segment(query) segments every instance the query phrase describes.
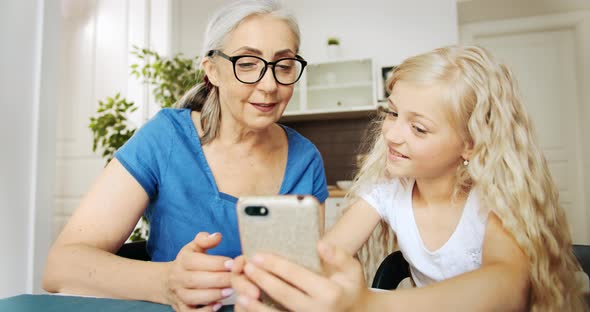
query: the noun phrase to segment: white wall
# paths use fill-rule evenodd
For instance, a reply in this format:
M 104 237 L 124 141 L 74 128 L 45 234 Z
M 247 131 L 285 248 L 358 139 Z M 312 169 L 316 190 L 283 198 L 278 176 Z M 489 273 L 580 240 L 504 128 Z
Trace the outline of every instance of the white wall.
M 538 16 L 584 10 L 590 9 L 590 1 L 586 0 L 487 0 L 471 0 L 467 1 L 460 1 L 458 4 L 458 15 L 460 24 L 505 19 Z
M 0 298 L 27 292 L 33 292 L 39 289 L 38 277 L 42 270 L 49 243 L 49 217 L 51 213 L 51 179 L 54 167 L 52 142 L 54 142 L 53 111 L 55 107 L 56 72 L 57 42 L 59 33 L 55 19 L 59 11 L 59 4 L 54 1 L 32 0 L 21 1 L 3 1 L 0 5 L 0 42 L 5 43 L 0 51 L 0 123 L 3 129 L 0 133 L 2 148 L 0 155 L 0 244 L 3 253 L 0 262 Z
M 139 108 L 131 117 L 131 121 L 138 126 L 155 113 L 158 108 L 150 98 L 146 85 L 130 75 L 130 64 L 139 63 L 143 61 L 130 55 L 133 45 L 155 49 L 160 53 L 166 54 L 170 47 L 170 11 L 172 7 L 170 0 L 63 0 L 63 16 L 59 22 L 62 26 L 62 39 L 60 43 L 60 80 L 64 87 L 60 95 L 61 99 L 57 111 L 57 137 L 55 141 L 57 157 L 57 175 L 54 182 L 56 186 L 53 201 L 56 209 L 52 219 L 54 224 L 51 239 L 55 238 L 66 223 L 93 182 L 103 169 L 105 162 L 97 154 L 92 152 L 92 136 L 88 126 L 90 117 L 95 115 L 98 102 L 119 92 L 130 101 L 134 101 Z
M 87 191 L 104 166 L 104 161 L 92 151 L 92 137 L 88 126 L 90 117 L 96 110 L 99 101 L 120 92 L 126 96 L 128 66 L 127 19 L 128 1 L 110 0 L 89 0 L 85 1 L 69 0 L 63 2 L 62 37 L 60 44 L 61 81 L 64 87 L 60 95 L 57 118 L 56 163 L 55 191 L 53 201 L 55 205 L 53 238 L 55 238 L 78 205 L 81 198 Z
M 583 176 L 586 190 L 585 197 L 586 224 L 590 224 L 590 134 L 590 46 L 590 18 L 586 18 L 578 25 L 579 30 L 575 39 L 577 43 L 577 55 L 579 67 L 577 72 L 578 76 L 578 86 L 580 102 L 580 118 L 579 123 L 581 126 L 581 131 L 580 135 L 582 146 L 582 156 Z M 590 227 L 586 229 L 588 239 L 585 243 L 590 244 Z M 590 15 L 590 11 L 585 11 L 588 17 Z
M 342 57 L 348 58 L 357 57 L 375 57 L 377 65 L 392 65 L 398 63 L 408 56 L 429 50 L 433 48 L 458 42 L 457 9 L 455 0 L 366 0 L 362 1 L 354 0 L 283 0 L 285 4 L 293 10 L 299 21 L 302 34 L 302 56 L 308 60 L 314 62 L 325 60 L 327 56 L 326 41 L 328 37 L 335 36 L 341 38 Z M 177 0 L 175 27 L 175 48 L 184 54 L 192 56 L 200 53 L 205 27 L 211 13 L 227 1 L 208 2 L 185 0 Z

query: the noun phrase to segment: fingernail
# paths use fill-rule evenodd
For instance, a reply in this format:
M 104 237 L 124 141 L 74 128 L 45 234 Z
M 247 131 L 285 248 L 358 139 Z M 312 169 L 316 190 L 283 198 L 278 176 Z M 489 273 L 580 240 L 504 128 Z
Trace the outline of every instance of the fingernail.
M 254 269 L 252 265 L 248 263 L 248 264 L 245 265 L 244 270 L 247 274 L 251 274 L 252 273 Z
M 226 260 L 224 263 L 224 267 L 231 270 L 233 266 L 234 262 L 234 260 L 229 259 L 231 260 Z
M 216 233 L 211 234 L 207 237 L 210 238 L 214 238 L 220 234 L 221 233 L 216 232 Z
M 212 311 L 218 311 L 222 306 L 222 304 L 220 303 L 215 303 L 217 304 L 213 305 L 212 309 L 214 310 Z
M 233 294 L 234 292 L 235 291 L 231 288 L 224 288 L 226 289 L 222 289 L 221 293 L 223 297 L 227 297 Z
M 244 296 L 239 296 L 237 299 L 237 301 L 240 305 L 247 306 L 249 302 L 249 299 Z
M 258 255 L 254 255 L 251 259 L 251 261 L 257 264 L 262 264 L 264 260 L 262 256 Z

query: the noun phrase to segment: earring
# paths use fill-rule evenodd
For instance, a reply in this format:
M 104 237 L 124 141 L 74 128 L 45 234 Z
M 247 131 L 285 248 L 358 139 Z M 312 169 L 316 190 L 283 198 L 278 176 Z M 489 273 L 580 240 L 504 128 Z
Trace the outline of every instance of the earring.
M 469 164 L 469 160 L 465 159 L 463 162 L 464 167 L 465 166 L 468 166 Z

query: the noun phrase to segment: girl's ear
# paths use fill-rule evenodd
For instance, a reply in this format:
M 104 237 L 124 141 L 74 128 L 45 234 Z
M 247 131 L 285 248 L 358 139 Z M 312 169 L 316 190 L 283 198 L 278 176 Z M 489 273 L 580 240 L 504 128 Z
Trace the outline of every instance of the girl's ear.
M 211 84 L 215 85 L 213 86 L 218 86 L 219 77 L 218 76 L 217 67 L 215 63 L 211 61 L 210 57 L 205 57 L 201 64 L 204 71 Z
M 464 149 L 461 155 L 464 160 L 471 160 L 471 159 L 473 152 L 473 143 L 471 142 L 465 142 L 464 147 Z

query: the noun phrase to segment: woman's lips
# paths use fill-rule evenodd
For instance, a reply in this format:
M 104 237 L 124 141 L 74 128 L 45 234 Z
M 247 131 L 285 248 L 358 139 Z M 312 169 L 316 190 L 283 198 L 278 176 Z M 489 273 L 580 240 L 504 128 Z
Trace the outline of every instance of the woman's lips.
M 251 105 L 257 109 L 262 112 L 269 112 L 273 110 L 277 105 L 276 103 L 250 103 Z

